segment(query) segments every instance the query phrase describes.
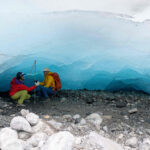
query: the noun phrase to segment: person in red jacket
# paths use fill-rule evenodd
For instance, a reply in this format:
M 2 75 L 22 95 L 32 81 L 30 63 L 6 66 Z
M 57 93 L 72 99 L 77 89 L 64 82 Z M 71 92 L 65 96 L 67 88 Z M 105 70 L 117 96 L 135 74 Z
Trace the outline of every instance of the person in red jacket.
M 24 73 L 20 72 L 18 72 L 16 76 L 17 77 L 15 77 L 12 79 L 11 84 L 10 93 L 9 93 L 11 98 L 14 100 L 17 100 L 19 105 L 23 104 L 24 100 L 29 99 L 30 99 L 31 95 L 27 93 L 30 91 L 34 90 L 39 84 L 39 82 L 36 82 L 34 86 L 30 87 L 25 86 L 24 83 Z

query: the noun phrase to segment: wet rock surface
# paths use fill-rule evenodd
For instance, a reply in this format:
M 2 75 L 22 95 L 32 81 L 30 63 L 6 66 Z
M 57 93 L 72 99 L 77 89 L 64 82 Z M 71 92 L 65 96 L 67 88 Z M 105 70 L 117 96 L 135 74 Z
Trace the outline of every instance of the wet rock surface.
M 114 93 L 102 91 L 88 91 L 84 90 L 72 91 L 65 90 L 60 92 L 57 96 L 51 98 L 51 101 L 45 102 L 44 99 L 37 99 L 35 104 L 33 100 L 24 102 L 25 107 L 18 107 L 8 98 L 0 98 L 0 128 L 9 127 L 11 122 L 12 118 L 22 115 L 25 119 L 28 114 L 28 120 L 34 134 L 38 135 L 35 133 L 43 131 L 42 132 L 39 137 L 39 139 L 43 137 L 44 134 L 49 133 L 48 137 L 49 137 L 62 131 L 68 132 L 74 136 L 77 143 L 73 150 L 83 149 L 82 144 L 86 143 L 85 136 L 90 135 L 90 133 L 94 131 L 101 136 L 108 138 L 116 142 L 121 145 L 123 149 L 128 150 L 146 150 L 150 149 L 150 141 L 149 143 L 150 135 L 150 96 L 146 94 L 133 91 L 134 92 L 118 92 Z M 28 133 L 22 131 L 18 131 L 19 138 L 23 140 L 34 136 Z M 102 150 L 101 145 L 93 144 L 93 148 L 95 145 L 95 149 Z M 20 141 L 16 140 L 11 142 L 20 147 Z M 32 147 L 32 149 L 41 149 L 43 144 L 42 141 L 38 147 Z M 33 145 L 31 144 L 26 147 L 29 147 L 35 145 L 37 146 L 38 141 L 34 141 Z M 29 116 L 29 111 L 35 113 L 35 115 L 31 114 Z

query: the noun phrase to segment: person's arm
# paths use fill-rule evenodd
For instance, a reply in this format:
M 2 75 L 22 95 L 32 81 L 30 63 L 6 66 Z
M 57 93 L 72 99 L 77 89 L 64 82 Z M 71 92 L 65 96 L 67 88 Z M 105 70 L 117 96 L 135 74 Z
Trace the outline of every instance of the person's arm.
M 45 84 L 45 80 L 42 82 L 40 82 L 40 85 L 44 86 Z
M 37 87 L 35 85 L 31 87 L 27 87 L 27 90 L 28 92 L 33 90 Z
M 22 85 L 18 85 L 17 88 L 20 90 L 25 90 L 29 92 L 30 91 L 34 90 L 36 87 L 35 85 L 30 87 L 24 86 L 26 85 L 20 84 Z

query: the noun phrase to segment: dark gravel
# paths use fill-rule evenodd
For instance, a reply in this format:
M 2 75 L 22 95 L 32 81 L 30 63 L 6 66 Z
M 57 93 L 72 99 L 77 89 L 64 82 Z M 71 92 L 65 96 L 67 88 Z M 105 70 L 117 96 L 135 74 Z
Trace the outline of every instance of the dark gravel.
M 11 118 L 15 116 L 20 114 L 20 110 L 24 108 L 25 109 L 29 109 L 30 111 L 35 113 L 42 117 L 45 115 L 54 116 L 61 116 L 67 114 L 75 115 L 76 114 L 80 114 L 83 118 L 92 113 L 95 112 L 102 114 L 105 116 L 103 121 L 102 126 L 107 126 L 110 134 L 114 136 L 120 132 L 126 131 L 130 132 L 133 130 L 138 130 L 144 132 L 143 128 L 144 129 L 150 129 L 150 108 L 149 110 L 150 104 L 150 95 L 134 91 L 130 92 L 121 91 L 114 93 L 102 91 L 72 90 L 63 90 L 55 96 L 51 97 L 51 101 L 45 102 L 45 99 L 37 99 L 35 104 L 33 98 L 29 101 L 28 99 L 25 103 L 25 107 L 17 107 L 9 98 L 3 97 L 0 98 L 0 127 L 10 126 L 9 125 Z M 139 110 L 135 113 L 131 114 L 128 111 L 133 108 L 137 108 Z

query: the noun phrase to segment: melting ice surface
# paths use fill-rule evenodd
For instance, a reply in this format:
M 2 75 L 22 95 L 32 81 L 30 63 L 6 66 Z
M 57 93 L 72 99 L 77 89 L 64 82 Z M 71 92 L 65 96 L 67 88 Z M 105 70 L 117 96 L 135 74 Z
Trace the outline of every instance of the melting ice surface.
M 128 18 L 124 16 L 107 13 L 99 12 L 69 11 L 61 12 L 54 13 L 25 15 L 21 14 L 11 14 L 11 18 L 8 14 L 0 14 L 0 91 L 4 91 L 9 90 L 9 84 L 11 80 L 19 70 L 20 71 L 27 73 L 26 80 L 26 84 L 32 85 L 34 77 L 33 75 L 34 70 L 30 76 L 29 73 L 35 59 L 37 62 L 37 79 L 41 82 L 43 79 L 42 69 L 48 66 L 52 72 L 58 72 L 62 81 L 63 89 L 81 89 L 85 88 L 90 89 L 114 90 L 132 89 L 141 90 L 150 93 L 150 41 L 149 43 L 150 35 L 150 21 L 146 21 L 141 23 L 132 21 Z

